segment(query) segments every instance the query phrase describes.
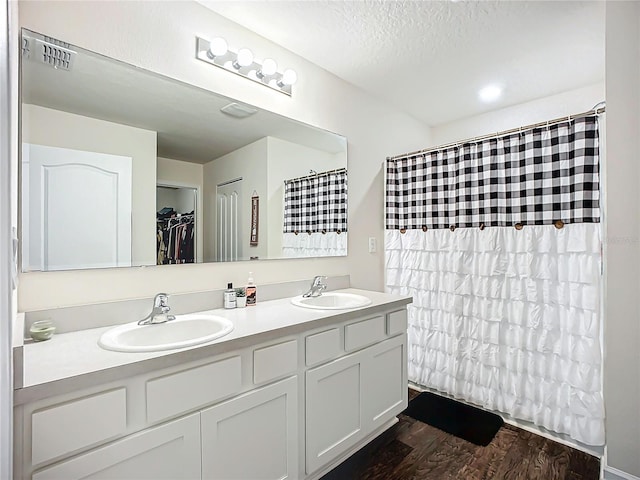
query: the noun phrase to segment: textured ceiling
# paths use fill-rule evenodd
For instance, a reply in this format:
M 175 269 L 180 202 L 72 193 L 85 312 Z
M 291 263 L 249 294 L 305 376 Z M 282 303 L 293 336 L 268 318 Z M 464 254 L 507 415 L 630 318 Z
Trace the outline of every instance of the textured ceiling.
M 232 1 L 200 0 L 203 5 L 277 43 L 381 99 L 431 125 L 435 125 L 604 81 L 604 2 L 586 1 L 341 1 L 318 0 L 276 1 Z M 484 104 L 478 100 L 478 90 L 488 84 L 498 84 L 504 88 L 504 96 L 494 104 Z

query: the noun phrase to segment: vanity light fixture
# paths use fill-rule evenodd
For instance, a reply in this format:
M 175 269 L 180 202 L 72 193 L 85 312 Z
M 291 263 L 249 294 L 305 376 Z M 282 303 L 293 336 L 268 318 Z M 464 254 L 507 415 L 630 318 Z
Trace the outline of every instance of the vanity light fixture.
M 262 63 L 255 60 L 252 52 L 247 48 L 242 48 L 235 52 L 229 49 L 226 40 L 220 37 L 214 38 L 210 41 L 196 36 L 196 58 L 200 60 L 237 74 L 290 96 L 292 92 L 292 85 L 298 80 L 295 70 L 287 69 L 280 74 L 276 61 L 270 58 L 265 59 Z

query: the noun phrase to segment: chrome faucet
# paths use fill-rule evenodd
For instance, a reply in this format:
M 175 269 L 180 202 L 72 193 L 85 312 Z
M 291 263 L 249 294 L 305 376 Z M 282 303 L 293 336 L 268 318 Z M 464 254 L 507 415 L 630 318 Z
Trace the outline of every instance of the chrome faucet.
M 306 298 L 311 297 L 316 297 L 320 296 L 323 290 L 325 290 L 328 286 L 323 282 L 328 278 L 325 276 L 315 276 L 312 282 L 310 289 L 305 293 L 302 296 Z
M 165 293 L 158 293 L 154 298 L 154 305 L 151 313 L 146 317 L 138 322 L 138 325 L 148 325 L 162 323 L 175 319 L 175 315 L 168 315 L 170 308 L 168 301 L 169 296 Z

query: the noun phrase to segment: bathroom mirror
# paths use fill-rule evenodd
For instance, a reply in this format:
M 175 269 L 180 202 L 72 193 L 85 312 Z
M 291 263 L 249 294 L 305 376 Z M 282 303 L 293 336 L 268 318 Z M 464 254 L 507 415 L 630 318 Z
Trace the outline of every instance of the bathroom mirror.
M 346 255 L 346 190 L 347 144 L 345 137 L 150 72 L 34 32 L 23 30 L 21 66 L 21 179 L 22 271 L 42 271 L 184 263 Z M 316 197 L 329 189 L 332 205 Z

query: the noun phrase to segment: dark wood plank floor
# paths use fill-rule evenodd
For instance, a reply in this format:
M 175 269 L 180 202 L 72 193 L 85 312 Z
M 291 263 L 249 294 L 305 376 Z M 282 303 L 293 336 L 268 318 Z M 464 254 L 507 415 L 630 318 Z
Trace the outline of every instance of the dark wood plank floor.
M 505 424 L 498 432 L 491 443 L 485 447 L 475 445 L 409 417 L 401 414 L 398 423 L 326 475 L 320 480 L 354 480 L 358 479 L 377 480 L 532 480 L 599 480 L 600 467 L 598 458 L 512 426 Z M 410 399 L 419 392 L 410 390 Z

